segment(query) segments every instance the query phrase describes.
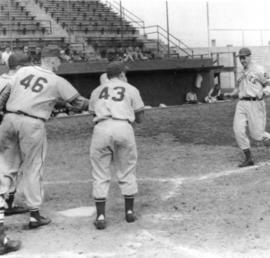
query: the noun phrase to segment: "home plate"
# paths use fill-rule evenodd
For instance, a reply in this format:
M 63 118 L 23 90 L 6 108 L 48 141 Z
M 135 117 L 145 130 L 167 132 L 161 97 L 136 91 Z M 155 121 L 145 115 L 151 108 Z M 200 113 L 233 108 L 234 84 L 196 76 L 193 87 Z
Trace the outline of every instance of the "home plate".
M 96 211 L 95 207 L 77 207 L 79 208 L 75 208 L 62 211 L 58 212 L 60 214 L 67 217 L 89 217 L 96 213 Z

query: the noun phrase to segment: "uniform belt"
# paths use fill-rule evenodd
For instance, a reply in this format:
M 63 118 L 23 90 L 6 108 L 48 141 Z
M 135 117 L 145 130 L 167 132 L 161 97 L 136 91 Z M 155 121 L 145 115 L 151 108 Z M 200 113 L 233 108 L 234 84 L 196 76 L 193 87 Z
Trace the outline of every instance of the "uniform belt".
M 253 97 L 244 97 L 240 98 L 240 100 L 247 101 L 259 101 L 263 100 L 263 98 Z
M 22 111 L 18 110 L 19 111 L 7 111 L 4 113 L 11 113 L 15 114 L 22 115 L 36 119 L 41 120 L 41 121 L 46 122 L 46 119 L 39 117 L 28 114 Z
M 110 116 L 109 116 L 105 118 L 96 122 L 95 121 L 95 125 L 99 123 L 110 119 L 120 121 L 125 121 L 131 124 L 131 123 L 128 119 L 124 119 L 114 118 Z

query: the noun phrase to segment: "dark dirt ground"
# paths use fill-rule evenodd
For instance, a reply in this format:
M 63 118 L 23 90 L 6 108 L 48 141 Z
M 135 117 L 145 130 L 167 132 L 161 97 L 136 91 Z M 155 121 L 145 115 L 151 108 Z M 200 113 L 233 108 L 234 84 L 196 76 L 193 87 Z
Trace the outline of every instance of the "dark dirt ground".
M 243 157 L 235 142 L 232 130 L 232 122 L 236 101 L 211 104 L 186 105 L 175 107 L 148 109 L 145 114 L 145 123 L 135 126 L 139 154 L 138 171 L 139 193 L 136 200 L 136 209 L 138 221 L 130 225 L 124 221 L 123 200 L 116 182 L 112 182 L 107 205 L 108 228 L 103 231 L 97 231 L 92 224 L 95 216 L 69 218 L 57 213 L 67 209 L 94 205 L 91 195 L 91 175 L 89 157 L 89 147 L 92 130 L 92 124 L 88 115 L 55 119 L 48 122 L 47 127 L 49 147 L 44 179 L 46 194 L 42 213 L 51 216 L 53 223 L 46 227 L 31 231 L 24 228 L 28 220 L 28 215 L 19 215 L 5 218 L 9 235 L 13 238 L 20 238 L 23 242 L 23 249 L 5 257 L 38 258 L 78 258 L 107 257 L 120 258 L 130 257 L 187 258 L 204 257 L 208 258 L 217 257 L 239 258 L 270 257 L 270 181 L 269 164 L 270 149 L 253 141 L 253 152 L 257 165 L 250 168 L 238 169 L 237 165 Z

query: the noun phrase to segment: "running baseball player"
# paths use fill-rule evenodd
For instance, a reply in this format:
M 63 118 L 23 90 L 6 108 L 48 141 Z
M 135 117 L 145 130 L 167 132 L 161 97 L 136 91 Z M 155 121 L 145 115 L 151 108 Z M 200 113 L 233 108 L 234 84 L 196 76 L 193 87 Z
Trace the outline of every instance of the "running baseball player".
M 107 75 L 109 80 L 95 89 L 91 95 L 89 105 L 89 112 L 95 116 L 93 120 L 95 124 L 90 149 L 90 159 L 92 167 L 93 183 L 93 195 L 95 200 L 97 216 L 94 224 L 97 229 L 105 229 L 106 225 L 105 214 L 105 205 L 108 193 L 111 177 L 110 165 L 113 163 L 117 174 L 120 190 L 125 200 L 125 218 L 128 223 L 134 222 L 136 218 L 134 212 L 134 198 L 137 191 L 136 173 L 137 153 L 135 138 L 132 125 L 134 122 L 141 123 L 143 119 L 144 109 L 144 105 L 139 92 L 136 88 L 128 83 L 125 74 L 126 68 L 122 62 L 115 61 L 109 64 L 107 68 Z
M 5 90 L 0 96 L 0 107 L 6 102 L 6 112 L 0 128 L 0 212 L 3 207 L 4 197 L 15 182 L 13 166 L 10 162 L 15 157 L 7 157 L 10 146 L 17 146 L 18 159 L 20 159 L 20 167 L 16 171 L 22 170 L 23 176 L 23 191 L 30 213 L 29 228 L 32 229 L 49 224 L 51 220 L 41 215 L 40 210 L 43 199 L 44 192 L 42 182 L 42 178 L 47 145 L 45 123 L 49 118 L 57 100 L 62 99 L 83 110 L 88 110 L 88 100 L 80 96 L 76 89 L 67 81 L 63 78 L 56 75 L 53 71 L 56 71 L 61 63 L 59 58 L 60 54 L 59 48 L 53 47 L 45 47 L 42 51 L 41 66 L 28 66 L 20 68 L 14 76 Z
M 255 63 L 251 59 L 251 50 L 248 48 L 243 48 L 239 50 L 239 58 L 243 67 L 236 88 L 230 93 L 224 95 L 228 97 L 238 97 L 239 101 L 237 104 L 233 123 L 233 127 L 236 140 L 239 146 L 242 150 L 245 156 L 245 160 L 238 166 L 241 167 L 251 166 L 255 164 L 250 149 L 250 142 L 246 132 L 246 128 L 247 126 L 251 137 L 256 140 L 266 142 L 270 140 L 270 134 L 265 131 L 266 123 L 266 112 L 265 103 L 263 99 L 265 95 L 267 95 L 266 89 L 269 82 L 263 67 Z

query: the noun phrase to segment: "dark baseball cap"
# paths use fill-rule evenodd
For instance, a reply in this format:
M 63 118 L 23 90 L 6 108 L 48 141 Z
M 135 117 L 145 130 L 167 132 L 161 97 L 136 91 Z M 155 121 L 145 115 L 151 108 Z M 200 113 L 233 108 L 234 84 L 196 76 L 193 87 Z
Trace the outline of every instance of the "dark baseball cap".
M 123 62 L 119 61 L 114 61 L 110 63 L 109 63 L 106 70 L 107 76 L 110 77 L 116 76 L 120 74 L 122 73 L 120 72 L 125 72 L 129 69 L 128 68 Z
M 41 57 L 60 57 L 60 49 L 56 46 L 46 46 L 48 47 L 44 47 L 41 52 Z
M 238 53 L 238 56 L 248 56 L 252 54 L 250 49 L 245 47 L 243 48 L 241 48 Z
M 25 54 L 19 53 L 14 53 L 9 56 L 8 61 L 7 63 L 9 68 L 11 69 L 15 69 L 16 67 L 20 65 L 21 66 L 25 66 L 23 65 L 29 64 L 29 59 Z

